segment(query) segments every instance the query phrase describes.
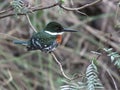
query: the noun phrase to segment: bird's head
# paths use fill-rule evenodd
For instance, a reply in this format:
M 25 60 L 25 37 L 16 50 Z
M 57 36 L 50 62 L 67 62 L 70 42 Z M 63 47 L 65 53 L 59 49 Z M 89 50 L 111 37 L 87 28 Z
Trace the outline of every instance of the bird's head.
M 72 30 L 63 28 L 64 27 L 60 24 L 56 22 L 51 22 L 47 24 L 44 30 L 45 30 L 45 32 L 50 34 L 53 35 L 60 35 L 64 33 L 65 32 L 76 32 L 76 30 Z

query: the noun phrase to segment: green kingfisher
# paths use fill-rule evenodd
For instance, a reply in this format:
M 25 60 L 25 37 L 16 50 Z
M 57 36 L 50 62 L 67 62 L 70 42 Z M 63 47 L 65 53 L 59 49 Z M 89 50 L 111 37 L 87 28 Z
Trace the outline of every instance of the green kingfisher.
M 76 32 L 76 30 L 72 30 L 63 28 L 64 27 L 60 24 L 56 22 L 52 22 L 48 23 L 44 29 L 39 31 L 39 32 L 33 34 L 31 38 L 27 41 L 16 41 L 18 40 L 12 41 L 16 44 L 26 45 L 24 46 L 26 46 L 28 51 L 35 50 L 40 50 L 44 52 L 48 52 L 46 53 L 52 52 L 60 43 L 61 45 L 62 39 L 62 34 L 65 32 Z

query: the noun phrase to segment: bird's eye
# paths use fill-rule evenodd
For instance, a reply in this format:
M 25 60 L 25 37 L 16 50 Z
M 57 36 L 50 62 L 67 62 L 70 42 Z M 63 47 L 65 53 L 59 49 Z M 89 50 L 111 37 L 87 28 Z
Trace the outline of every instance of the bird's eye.
M 56 27 L 56 30 L 59 32 L 63 31 L 62 30 L 62 28 L 60 27 Z

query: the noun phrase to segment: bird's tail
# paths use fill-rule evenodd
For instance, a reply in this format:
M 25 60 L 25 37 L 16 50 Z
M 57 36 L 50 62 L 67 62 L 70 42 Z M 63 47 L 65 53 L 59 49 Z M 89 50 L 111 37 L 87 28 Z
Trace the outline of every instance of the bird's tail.
M 27 43 L 29 42 L 25 41 L 14 40 L 13 43 L 15 44 L 19 44 L 27 46 L 29 44 Z

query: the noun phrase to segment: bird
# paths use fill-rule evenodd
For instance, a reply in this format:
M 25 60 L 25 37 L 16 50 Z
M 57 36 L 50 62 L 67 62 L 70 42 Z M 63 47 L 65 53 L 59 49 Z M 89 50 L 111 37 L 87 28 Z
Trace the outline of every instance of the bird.
M 15 45 L 16 44 L 20 44 L 26 46 L 26 47 L 28 51 L 35 50 L 41 50 L 42 52 L 49 53 L 55 50 L 58 45 L 60 45 L 62 43 L 63 33 L 66 32 L 77 32 L 77 30 L 73 30 L 64 28 L 63 27 L 60 23 L 56 22 L 52 21 L 54 22 L 49 22 L 45 27 L 44 29 L 34 33 L 33 34 L 30 39 L 26 41 L 16 40 L 13 41 Z

